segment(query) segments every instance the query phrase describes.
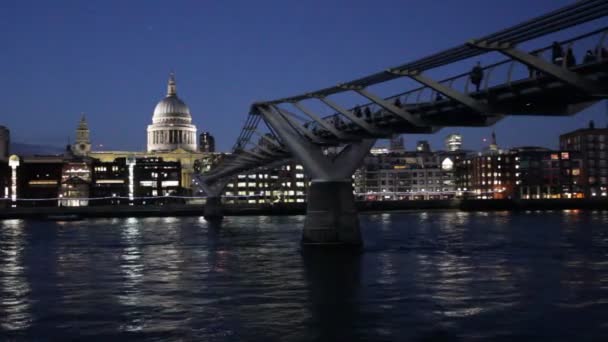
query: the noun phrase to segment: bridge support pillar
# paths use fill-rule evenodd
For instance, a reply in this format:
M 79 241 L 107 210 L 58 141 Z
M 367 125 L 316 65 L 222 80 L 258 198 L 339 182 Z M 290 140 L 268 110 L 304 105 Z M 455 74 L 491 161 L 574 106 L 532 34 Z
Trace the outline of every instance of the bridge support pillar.
M 223 207 L 221 199 L 221 194 L 223 190 L 228 182 L 228 180 L 223 179 L 211 181 L 199 176 L 196 184 L 201 187 L 207 196 L 205 204 L 203 208 L 203 216 L 206 221 L 215 222 L 223 220 Z
M 307 210 L 302 237 L 302 243 L 305 245 L 331 245 L 358 246 L 362 245 L 362 240 L 360 232 L 359 218 L 355 205 L 352 183 L 349 181 L 313 181 L 310 186 L 308 192 Z
M 327 246 L 361 246 L 362 242 L 359 225 L 359 220 L 355 205 L 352 183 L 352 174 L 361 163 L 375 142 L 375 139 L 364 139 L 336 148 L 334 152 L 330 153 L 314 143 L 298 132 L 282 114 L 280 110 L 275 110 L 271 107 L 258 107 L 267 122 L 281 138 L 281 140 L 290 151 L 303 165 L 312 180 L 308 192 L 307 211 L 302 239 L 303 245 Z
M 208 197 L 204 206 L 203 212 L 203 216 L 206 221 L 221 221 L 223 218 L 223 208 L 221 200 L 221 197 Z

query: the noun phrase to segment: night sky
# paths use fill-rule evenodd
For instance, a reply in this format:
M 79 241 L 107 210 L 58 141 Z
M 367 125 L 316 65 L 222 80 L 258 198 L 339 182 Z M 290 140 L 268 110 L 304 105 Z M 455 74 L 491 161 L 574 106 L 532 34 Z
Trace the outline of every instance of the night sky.
M 81 113 L 86 113 L 95 149 L 145 150 L 146 126 L 150 124 L 154 105 L 165 96 L 168 73 L 176 72 L 178 94 L 189 106 L 199 131 L 210 131 L 216 138 L 218 150 L 229 150 L 237 136 L 252 102 L 294 95 L 343 82 L 461 44 L 472 38 L 480 37 L 573 2 L 569 0 L 520 0 L 498 1 L 476 0 L 446 1 L 433 0 L 257 1 L 123 1 L 50 1 L 2 0 L 0 4 L 0 124 L 9 127 L 14 142 L 63 146 L 74 131 Z M 591 118 L 600 126 L 606 126 L 606 103 L 601 103 L 571 118 L 524 117 L 504 119 L 494 127 L 500 146 L 507 147 L 534 145 L 557 147 L 558 134 L 585 126 Z M 463 134 L 465 147 L 480 150 L 493 127 L 472 129 L 448 128 L 430 136 L 406 136 L 406 147 L 412 149 L 417 139 L 429 139 L 433 148 L 442 148 L 444 136 L 455 131 Z M 442 76 L 469 71 L 474 62 L 467 61 Z M 584 32 L 584 26 L 570 32 Z

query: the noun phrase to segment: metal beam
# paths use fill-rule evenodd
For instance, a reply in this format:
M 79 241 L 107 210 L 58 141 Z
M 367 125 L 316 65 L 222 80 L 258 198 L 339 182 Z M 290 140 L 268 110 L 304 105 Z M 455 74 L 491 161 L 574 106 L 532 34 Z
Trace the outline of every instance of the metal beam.
M 308 116 L 313 120 L 319 124 L 328 131 L 335 136 L 340 139 L 352 139 L 352 136 L 340 131 L 312 112 L 306 108 L 298 102 L 291 103 L 302 112 Z
M 444 95 L 449 98 L 458 102 L 470 108 L 483 115 L 493 115 L 490 113 L 494 112 L 491 107 L 463 93 L 457 91 L 450 87 L 429 78 L 416 71 L 399 70 L 389 69 L 388 72 L 408 77 Z
M 255 144 L 255 145 L 252 150 L 258 149 L 262 152 L 274 157 L 279 152 L 275 151 L 273 151 L 259 144 Z M 252 142 L 251 144 L 253 144 Z
M 383 137 L 391 134 L 392 133 L 380 129 L 368 123 L 364 120 L 356 116 L 351 112 L 343 108 L 332 101 L 325 97 L 318 97 L 318 99 L 333 109 L 337 111 L 341 114 L 345 116 L 352 121 L 357 125 L 368 132 L 374 136 L 378 136 Z
M 299 133 L 304 135 L 314 142 L 320 144 L 326 143 L 327 141 L 318 137 L 309 130 L 301 125 L 300 123 L 291 118 L 291 113 L 284 109 L 282 109 L 274 105 L 270 106 L 281 115 L 296 129 Z
M 241 151 L 249 155 L 257 158 L 263 160 L 268 158 L 268 156 L 265 156 L 255 152 L 244 149 L 241 150 Z
M 497 51 L 526 65 L 538 70 L 543 73 L 551 76 L 569 85 L 577 88 L 592 96 L 599 97 L 606 97 L 608 94 L 608 90 L 600 84 L 591 80 L 585 78 L 563 67 L 556 65 L 529 53 L 518 49 L 508 43 L 490 43 L 483 41 L 472 41 L 468 44 L 482 50 Z
M 268 124 L 272 126 L 291 153 L 298 158 L 308 172 L 313 178 L 330 179 L 331 175 L 327 172 L 332 172 L 329 166 L 329 162 L 322 153 L 320 147 L 298 133 L 294 127 L 289 122 L 285 116 L 271 110 L 270 106 L 258 105 L 256 109 L 260 112 Z
M 406 110 L 398 107 L 370 92 L 362 88 L 350 88 L 353 90 L 377 104 L 384 109 L 390 113 L 399 117 L 415 126 L 419 126 L 421 127 L 426 126 L 423 121 L 416 117 L 412 114 Z
M 284 146 L 280 144 L 277 140 L 269 138 L 267 135 L 262 133 L 255 129 L 253 129 L 253 132 L 257 135 L 263 140 L 268 142 L 282 151 L 286 151 L 285 150 Z
M 240 159 L 245 161 L 246 162 L 258 162 L 261 160 L 256 157 L 249 155 L 245 154 L 243 149 L 242 151 L 241 149 L 240 153 L 235 153 L 235 156 Z

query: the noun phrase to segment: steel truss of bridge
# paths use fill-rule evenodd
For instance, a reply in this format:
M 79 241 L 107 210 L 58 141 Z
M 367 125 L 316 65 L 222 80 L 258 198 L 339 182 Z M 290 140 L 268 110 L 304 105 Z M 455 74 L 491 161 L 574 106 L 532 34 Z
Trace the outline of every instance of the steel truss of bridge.
M 233 175 L 264 166 L 268 167 L 294 157 L 302 164 L 312 179 L 308 197 L 308 209 L 304 227 L 303 242 L 309 244 L 336 245 L 361 245 L 359 223 L 354 205 L 351 176 L 377 139 L 405 133 L 433 133 L 444 127 L 478 127 L 491 125 L 508 115 L 531 115 L 554 116 L 572 115 L 608 97 L 608 27 L 604 19 L 608 13 L 608 0 L 588 0 L 578 2 L 504 30 L 466 42 L 456 47 L 358 79 L 304 94 L 252 104 L 244 126 L 229 156 L 207 173 L 197 177 L 197 182 L 211 199 L 205 209 L 205 217 L 221 218 L 221 202 L 219 197 L 228 179 Z M 484 76 L 482 82 L 472 82 L 469 71 L 440 81 L 430 76 L 430 71 L 489 53 L 500 54 L 505 59 L 481 68 Z M 584 34 L 532 50 L 519 47 L 581 24 L 595 26 Z M 388 96 L 379 94 L 373 87 L 400 79 L 410 79 L 421 86 Z M 369 103 L 352 107 L 338 102 L 334 95 L 355 94 L 366 99 Z M 583 62 L 576 64 L 568 56 L 568 51 L 589 51 Z M 334 113 L 324 117 L 310 108 L 324 106 Z

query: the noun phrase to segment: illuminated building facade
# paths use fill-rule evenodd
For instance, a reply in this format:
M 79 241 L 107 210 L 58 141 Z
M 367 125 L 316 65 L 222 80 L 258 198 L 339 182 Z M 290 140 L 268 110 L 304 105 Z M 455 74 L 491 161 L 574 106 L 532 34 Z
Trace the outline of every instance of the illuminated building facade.
M 83 160 L 66 160 L 63 164 L 60 188 L 59 191 L 59 206 L 87 206 L 89 202 L 91 179 L 91 162 Z
M 608 128 L 595 128 L 594 122 L 590 122 L 589 127 L 564 134 L 560 136 L 560 148 L 564 151 L 579 153 L 582 163 L 580 170 L 580 184 L 586 197 L 590 198 L 599 197 L 604 197 L 608 195 Z
M 516 190 L 515 197 L 523 199 L 579 198 L 584 198 L 583 188 L 581 184 L 583 178 L 580 171 L 582 163 L 579 153 L 575 152 L 561 151 L 554 151 L 542 148 L 522 147 L 510 151 L 514 155 L 515 179 Z
M 565 151 L 555 151 L 538 147 L 520 147 L 506 151 L 500 150 L 496 152 L 489 150 L 484 153 L 473 154 L 462 160 L 456 167 L 457 178 L 456 176 L 457 189 L 465 198 L 486 199 L 544 199 L 567 198 L 585 198 L 581 184 L 581 169 L 582 161 L 578 153 Z
M 10 193 L 17 198 L 26 200 L 19 202 L 18 206 L 57 206 L 59 191 L 61 184 L 63 172 L 63 165 L 64 161 L 61 156 L 50 156 L 46 157 L 25 157 L 21 159 L 16 168 L 16 193 Z
M 92 180 L 91 189 L 92 197 L 96 199 L 90 205 L 115 204 L 157 204 L 175 200 L 167 200 L 166 196 L 183 195 L 183 190 L 180 185 L 181 181 L 181 166 L 179 162 L 165 161 L 157 157 L 140 158 L 130 157 L 122 157 L 110 162 L 94 161 L 92 165 Z
M 156 197 L 147 199 L 139 199 L 137 204 L 145 204 L 151 202 L 158 202 L 163 197 L 175 195 L 183 195 L 180 185 L 181 179 L 181 167 L 179 162 L 168 162 L 156 157 L 149 158 L 140 158 L 136 159 L 133 170 L 134 184 L 134 195 L 136 198 L 149 197 Z
M 496 153 L 478 153 L 463 159 L 457 166 L 457 191 L 462 193 L 464 197 L 470 197 L 480 199 L 498 199 L 513 198 L 514 193 L 515 177 L 514 167 L 515 157 L 507 152 L 499 151 Z
M 353 178 L 356 197 L 360 200 L 414 200 L 447 199 L 455 197 L 455 164 L 462 158 L 461 154 L 445 152 L 388 152 L 381 149 L 372 149 L 371 153 L 364 159 L 364 165 L 355 172 Z
M 199 148 L 200 152 L 210 153 L 214 153 L 215 151 L 215 140 L 213 136 L 208 132 L 204 132 L 200 134 L 199 141 Z
M 446 151 L 451 152 L 453 152 L 460 151 L 462 146 L 462 135 L 458 134 L 449 134 L 445 139 L 445 147 Z
M 225 197 L 225 203 L 251 204 L 290 203 L 302 203 L 306 202 L 306 196 L 309 183 L 309 178 L 305 173 L 302 166 L 294 162 L 289 162 L 278 167 L 270 168 L 262 168 L 233 177 L 227 184 L 223 194 Z
M 103 162 L 95 159 L 92 164 L 92 176 L 90 192 L 92 197 L 97 199 L 89 203 L 92 205 L 102 205 L 127 203 L 127 199 L 129 195 L 129 171 L 126 162 L 126 158 L 119 158 L 112 162 Z

